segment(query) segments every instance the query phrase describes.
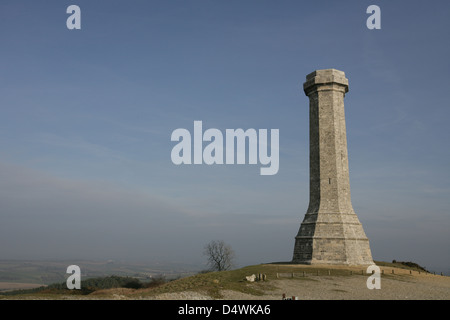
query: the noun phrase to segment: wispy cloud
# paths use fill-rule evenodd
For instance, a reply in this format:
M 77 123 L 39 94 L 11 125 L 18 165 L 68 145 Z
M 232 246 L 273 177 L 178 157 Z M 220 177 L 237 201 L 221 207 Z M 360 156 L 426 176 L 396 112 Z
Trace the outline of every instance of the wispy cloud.
M 98 144 L 87 141 L 80 137 L 65 137 L 55 134 L 45 133 L 33 138 L 34 142 L 43 144 L 55 147 L 74 150 L 97 157 L 110 158 L 124 160 L 123 155 L 103 145 Z

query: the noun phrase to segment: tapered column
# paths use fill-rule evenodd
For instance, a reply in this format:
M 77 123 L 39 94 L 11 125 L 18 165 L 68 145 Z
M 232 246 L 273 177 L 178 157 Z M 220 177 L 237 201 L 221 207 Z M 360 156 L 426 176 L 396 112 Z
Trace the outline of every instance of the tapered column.
M 339 264 L 356 265 L 373 264 L 369 243 L 361 224 L 353 209 L 351 202 L 349 178 L 347 144 L 344 107 L 344 97 L 348 90 L 348 81 L 345 76 L 344 72 L 333 69 L 315 71 L 308 75 L 304 84 L 304 90 L 310 101 L 310 200 L 308 209 L 297 235 L 294 249 L 293 262 L 309 264 Z

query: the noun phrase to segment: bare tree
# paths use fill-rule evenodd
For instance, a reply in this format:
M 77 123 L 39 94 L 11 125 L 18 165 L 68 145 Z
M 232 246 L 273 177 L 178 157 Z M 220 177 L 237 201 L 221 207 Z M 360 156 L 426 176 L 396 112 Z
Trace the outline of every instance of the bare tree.
M 204 249 L 204 253 L 207 257 L 209 267 L 215 271 L 220 271 L 229 270 L 233 265 L 234 256 L 234 252 L 231 247 L 221 240 L 215 240 L 210 242 L 206 245 Z

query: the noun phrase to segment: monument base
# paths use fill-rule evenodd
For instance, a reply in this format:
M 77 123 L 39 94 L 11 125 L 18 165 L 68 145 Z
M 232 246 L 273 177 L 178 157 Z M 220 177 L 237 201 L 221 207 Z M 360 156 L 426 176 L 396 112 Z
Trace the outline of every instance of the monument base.
M 306 239 L 302 238 L 296 238 L 293 258 L 291 263 L 300 264 L 315 265 L 319 264 L 326 265 L 347 265 L 351 266 L 356 265 L 370 265 L 374 264 L 371 255 L 371 253 L 368 239 L 347 239 L 325 238 L 310 238 Z
M 355 213 L 352 212 L 348 213 L 307 213 L 300 227 L 295 243 L 293 258 L 292 262 L 300 264 L 318 264 L 341 265 L 370 265 L 374 264 L 372 257 L 368 239 Z

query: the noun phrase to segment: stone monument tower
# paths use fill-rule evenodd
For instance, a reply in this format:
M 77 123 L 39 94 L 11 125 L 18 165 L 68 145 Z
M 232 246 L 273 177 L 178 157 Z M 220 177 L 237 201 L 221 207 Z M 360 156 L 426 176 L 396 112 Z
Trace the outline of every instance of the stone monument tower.
M 292 263 L 307 264 L 368 265 L 373 263 L 369 242 L 359 220 L 352 207 L 350 193 L 347 145 L 344 104 L 344 97 L 348 89 L 348 81 L 344 72 L 334 69 L 316 70 L 307 76 L 303 88 L 310 101 L 310 197 L 309 206 L 296 238 Z

